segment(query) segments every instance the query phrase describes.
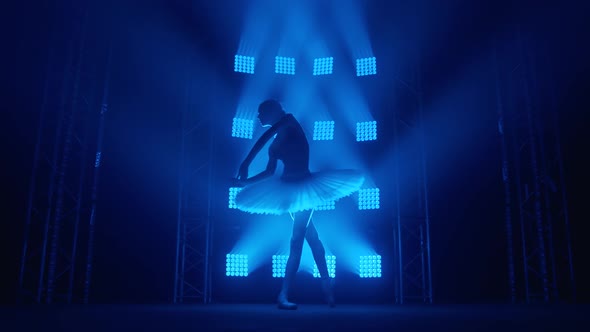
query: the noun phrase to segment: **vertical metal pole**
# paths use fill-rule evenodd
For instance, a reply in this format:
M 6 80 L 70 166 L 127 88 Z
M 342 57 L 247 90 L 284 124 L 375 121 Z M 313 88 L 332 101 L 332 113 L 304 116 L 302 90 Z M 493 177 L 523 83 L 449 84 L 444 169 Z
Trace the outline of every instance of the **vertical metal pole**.
M 204 268 L 205 272 L 204 303 L 210 303 L 211 299 L 211 289 L 210 260 L 212 241 L 212 204 L 213 188 L 214 166 L 215 130 L 210 129 L 209 159 L 208 182 L 207 212 L 206 229 L 205 267 Z M 209 128 L 213 126 L 211 113 L 210 112 L 209 121 Z
M 547 239 L 547 244 L 549 252 L 549 259 L 551 278 L 551 286 L 549 294 L 556 300 L 559 298 L 559 293 L 557 283 L 557 269 L 556 265 L 553 232 L 553 219 L 551 215 L 551 212 L 549 187 L 547 183 L 548 175 L 548 169 L 544 133 L 545 120 L 542 116 L 542 109 L 538 108 L 538 116 L 533 121 L 533 125 L 537 132 L 539 143 L 539 151 L 541 158 L 539 170 L 541 182 L 546 183 L 543 187 L 543 195 L 545 218 L 545 224 Z M 527 49 L 526 52 L 529 66 L 531 81 L 531 90 L 536 92 L 539 96 L 536 73 L 536 63 L 534 53 Z
M 547 272 L 545 248 L 545 244 L 542 209 L 541 204 L 541 193 L 539 168 L 537 160 L 537 148 L 534 127 L 532 99 L 529 84 L 527 78 L 527 66 L 524 66 L 524 72 L 523 83 L 528 129 L 530 149 L 531 167 L 533 172 L 534 182 L 533 186 L 535 221 L 536 227 L 540 275 L 541 273 L 543 288 L 543 295 L 545 302 L 549 302 L 549 285 Z M 523 61 L 527 61 L 525 54 L 524 55 L 526 46 L 519 28 L 518 32 Z
M 55 190 L 55 185 L 58 169 L 58 159 L 60 147 L 60 140 L 63 127 L 63 119 L 65 108 L 65 102 L 70 76 L 70 65 L 72 61 L 73 53 L 73 46 L 69 43 L 66 59 L 64 67 L 63 78 L 61 90 L 60 103 L 57 118 L 58 119 L 55 133 L 54 148 L 51 164 L 50 178 L 48 191 L 47 208 L 44 224 L 43 237 L 41 253 L 41 258 L 38 283 L 36 300 L 40 303 L 42 299 L 45 283 L 45 267 L 47 259 L 47 248 L 49 240 L 49 232 L 51 221 L 53 217 L 53 205 Z
M 182 222 L 181 247 L 181 255 L 180 280 L 179 284 L 180 290 L 180 296 L 181 296 L 180 300 L 181 304 L 184 300 L 185 268 L 186 263 L 187 231 L 187 227 L 186 223 Z
M 209 164 L 208 175 L 207 215 L 206 226 L 206 236 L 204 268 L 204 303 L 211 303 L 211 267 L 210 269 L 213 241 L 212 237 L 213 229 L 213 197 L 215 169 L 215 147 L 216 139 L 215 130 L 213 130 L 214 124 L 213 122 L 215 118 L 211 111 L 208 118 L 209 138 L 209 151 L 208 160 Z
M 72 145 L 75 116 L 77 111 L 76 102 L 78 97 L 83 56 L 86 38 L 86 29 L 89 12 L 89 5 L 88 3 L 81 23 L 80 42 L 77 52 L 78 59 L 74 76 L 74 81 L 72 95 L 72 102 L 70 111 L 67 117 L 67 128 L 65 133 L 63 150 L 57 190 L 57 196 L 51 240 L 51 249 L 49 257 L 47 280 L 47 302 L 51 303 L 53 300 L 56 278 L 56 271 L 58 262 L 60 235 L 63 218 L 63 206 L 65 187 L 65 179 L 69 165 L 70 154 Z
M 395 178 L 395 193 L 396 215 L 396 224 L 394 227 L 394 241 L 397 241 L 398 273 L 398 292 L 397 296 L 399 305 L 404 303 L 403 261 L 403 252 L 401 232 L 401 213 L 400 192 L 399 159 L 399 149 L 394 150 L 395 155 L 394 159 L 395 165 L 395 170 L 394 174 Z M 398 142 L 397 121 L 397 113 L 394 109 L 394 121 L 393 125 L 394 143 L 398 148 L 399 146 Z M 397 230 L 397 237 L 396 234 L 396 228 Z
M 184 175 L 185 143 L 185 132 L 184 128 L 185 116 L 185 111 L 183 111 L 182 119 L 181 140 L 180 166 L 178 180 L 178 191 L 177 218 L 177 231 L 176 254 L 175 275 L 174 294 L 174 298 L 173 303 L 177 303 L 177 298 L 181 296 L 178 291 L 179 277 L 179 261 L 180 257 L 181 237 L 182 215 L 183 198 L 184 184 Z
M 426 250 L 426 266 L 427 270 L 423 271 L 428 279 L 428 291 L 429 303 L 433 303 L 432 277 L 431 266 L 430 233 L 429 225 L 430 223 L 427 173 L 426 169 L 425 144 L 423 113 L 423 96 L 421 80 L 421 71 L 420 60 L 418 60 L 417 70 L 418 94 L 418 106 L 419 124 L 421 147 L 421 169 L 423 182 L 422 182 L 424 197 L 424 214 Z
M 37 132 L 37 139 L 35 145 L 33 160 L 33 165 L 30 180 L 27 202 L 26 220 L 25 222 L 23 248 L 21 255 L 18 284 L 19 290 L 18 298 L 21 302 L 24 290 L 24 282 L 25 272 L 29 250 L 30 233 L 32 220 L 34 200 L 34 196 L 36 189 L 37 175 L 40 159 L 40 152 L 48 100 L 49 92 L 49 83 L 52 71 L 52 67 L 54 55 L 54 50 L 52 47 L 49 52 L 47 67 L 47 71 L 44 84 L 44 88 L 39 117 L 39 122 Z
M 508 267 L 509 287 L 511 302 L 516 303 L 517 294 L 516 293 L 516 284 L 514 258 L 514 251 L 513 244 L 514 244 L 513 233 L 510 181 L 510 174 L 508 157 L 507 152 L 507 145 L 505 133 L 504 110 L 501 88 L 501 84 L 500 69 L 496 47 L 494 45 L 493 54 L 493 58 L 495 74 L 498 123 L 498 129 L 501 141 L 502 165 L 502 174 L 505 198 L 504 203 L 505 224 L 507 243 L 507 255 Z
M 89 222 L 88 239 L 86 263 L 83 296 L 83 303 L 88 303 L 89 299 L 93 259 L 94 246 L 95 226 L 98 190 L 99 172 L 102 161 L 102 150 L 104 138 L 105 117 L 108 110 L 108 105 L 110 78 L 113 48 L 113 41 L 111 40 L 109 45 L 104 86 L 102 98 L 98 129 L 97 147 L 95 160 L 91 198 L 90 218 Z
M 511 135 L 514 141 L 512 144 L 515 166 L 515 177 L 517 193 L 517 199 L 519 211 L 519 220 L 521 239 L 521 247 L 523 263 L 523 272 L 525 295 L 526 302 L 530 303 L 530 290 L 528 264 L 527 241 L 526 236 L 524 215 L 523 206 L 523 191 L 520 172 L 521 167 L 520 164 L 519 145 L 516 126 L 516 123 L 511 126 Z M 515 112 L 512 115 L 512 120 L 516 122 L 518 115 L 514 105 L 511 109 Z
M 70 258 L 70 266 L 67 297 L 67 302 L 68 304 L 72 303 L 74 285 L 75 265 L 77 257 L 77 253 L 79 233 L 79 227 L 81 216 L 81 210 L 83 191 L 85 187 L 85 182 L 87 163 L 87 144 L 89 125 L 89 119 L 86 118 L 84 128 L 84 137 L 81 143 L 82 145 L 82 150 L 80 158 L 80 167 L 81 169 L 79 178 L 79 182 L 75 212 L 74 230 L 72 248 Z M 86 114 L 87 118 L 88 114 Z
M 73 294 L 73 283 L 75 271 L 75 267 L 80 217 L 82 198 L 82 194 L 84 187 L 84 180 L 86 172 L 86 157 L 86 146 L 88 123 L 85 124 L 84 137 L 82 144 L 82 152 L 80 157 L 81 161 L 80 165 L 81 169 L 79 180 L 79 186 L 75 211 L 76 215 L 74 223 L 74 229 L 71 256 L 70 257 L 70 267 L 68 284 L 68 288 L 66 296 L 67 303 L 71 303 Z M 86 38 L 86 29 L 89 13 L 89 4 L 88 2 L 82 23 L 82 28 L 80 45 L 78 51 L 78 56 L 79 56 L 75 79 L 72 109 L 72 118 L 77 111 L 80 81 L 83 56 Z M 73 131 L 74 122 L 73 118 L 71 125 Z
M 53 221 L 51 229 L 51 239 L 48 263 L 47 282 L 47 294 L 46 303 L 52 303 L 55 289 L 56 275 L 58 261 L 59 247 L 61 228 L 64 216 L 63 211 L 63 206 L 65 187 L 65 178 L 69 164 L 72 140 L 74 118 L 73 109 L 67 116 L 67 126 L 64 140 L 63 150 L 61 158 L 61 163 L 58 174 L 57 195 Z
M 427 275 L 425 272 L 426 270 L 425 263 L 425 252 L 424 233 L 424 229 L 423 225 L 420 225 L 419 228 L 420 251 L 421 264 L 422 274 L 421 272 L 422 290 L 422 294 L 423 302 L 425 303 L 429 303 L 429 299 L 427 287 L 427 280 L 426 282 Z
M 181 241 L 181 233 L 183 221 L 184 191 L 185 171 L 185 156 L 188 116 L 190 86 L 189 82 L 190 78 L 189 69 L 186 73 L 185 90 L 185 103 L 181 118 L 181 148 L 179 162 L 178 189 L 177 218 L 177 232 L 176 255 L 174 287 L 174 296 L 173 303 L 177 303 L 178 297 L 182 303 L 182 291 L 179 289 L 181 276 L 179 274 L 179 268 L 180 252 L 182 244 Z M 188 59 L 186 64 L 190 66 L 190 62 Z

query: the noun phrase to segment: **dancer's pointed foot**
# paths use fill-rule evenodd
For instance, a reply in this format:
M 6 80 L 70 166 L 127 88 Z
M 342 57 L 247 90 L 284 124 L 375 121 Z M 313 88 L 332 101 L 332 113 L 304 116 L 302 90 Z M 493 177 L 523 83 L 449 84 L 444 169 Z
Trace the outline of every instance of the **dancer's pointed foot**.
M 333 287 L 334 287 L 334 282 L 333 278 L 322 278 L 322 287 L 325 297 L 326 301 L 331 308 L 335 307 L 335 303 Z
M 297 304 L 290 302 L 287 300 L 287 296 L 284 294 L 282 293 L 278 295 L 277 304 L 278 309 L 285 310 L 296 310 L 297 308 Z

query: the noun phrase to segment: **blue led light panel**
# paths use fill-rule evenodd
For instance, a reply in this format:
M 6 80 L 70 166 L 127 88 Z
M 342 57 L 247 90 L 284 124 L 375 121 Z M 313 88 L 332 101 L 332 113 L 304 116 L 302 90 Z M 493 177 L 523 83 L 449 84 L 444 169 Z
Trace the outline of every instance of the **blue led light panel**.
M 360 122 L 356 124 L 356 138 L 357 142 L 364 141 L 378 140 L 377 139 L 377 122 L 375 121 L 370 121 L 366 122 Z
M 332 74 L 333 72 L 333 57 L 328 57 L 324 58 L 318 58 L 314 59 L 313 75 L 325 75 Z
M 329 210 L 335 210 L 335 201 L 329 201 L 331 202 L 326 202 L 321 205 L 317 206 L 315 209 L 316 211 Z
M 375 57 L 371 57 L 369 58 L 365 58 L 357 59 L 356 62 L 356 68 L 357 76 L 359 76 L 376 75 L 377 71 L 376 66 L 376 59 Z
M 279 74 L 295 75 L 295 58 L 283 57 L 279 57 L 278 55 L 275 59 L 275 72 Z
M 243 138 L 248 139 L 252 139 L 253 135 L 254 127 L 254 121 L 248 119 L 234 118 L 232 126 L 232 137 Z
M 235 200 L 236 197 L 238 193 L 242 188 L 238 187 L 232 187 L 230 188 L 229 188 L 228 207 L 231 209 L 236 209 L 237 207 Z
M 272 274 L 273 278 L 284 278 L 285 276 L 286 264 L 287 264 L 288 256 L 284 255 L 273 255 L 272 258 Z
M 254 57 L 248 56 L 239 55 L 235 55 L 234 70 L 235 72 L 239 72 L 251 74 L 254 74 L 255 62 L 255 61 Z
M 226 276 L 237 277 L 248 277 L 248 256 L 241 254 L 226 254 Z
M 336 257 L 334 256 L 326 256 L 326 260 L 328 269 L 329 276 L 332 278 L 335 278 L 336 262 Z M 313 273 L 313 277 L 317 278 L 321 277 L 318 269 L 316 264 L 314 263 Z
M 380 196 L 378 188 L 370 188 L 368 189 L 360 189 L 358 193 L 359 193 L 358 200 L 358 210 L 380 209 Z
M 314 124 L 313 140 L 333 140 L 334 138 L 334 121 L 316 121 Z
M 381 278 L 381 255 L 371 255 L 369 256 L 360 256 L 360 278 Z

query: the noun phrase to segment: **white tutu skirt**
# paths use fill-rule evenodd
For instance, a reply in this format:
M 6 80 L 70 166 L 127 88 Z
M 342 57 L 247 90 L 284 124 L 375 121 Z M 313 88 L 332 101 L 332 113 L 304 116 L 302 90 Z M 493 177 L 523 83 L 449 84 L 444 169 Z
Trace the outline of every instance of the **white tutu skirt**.
M 364 181 L 364 177 L 360 172 L 353 170 L 329 170 L 325 171 L 313 172 L 306 176 L 299 179 L 293 179 L 287 180 L 276 177 L 270 178 L 247 186 L 238 192 L 235 199 L 236 207 L 243 211 L 255 214 L 269 214 L 278 215 L 314 209 L 322 204 L 338 200 L 359 190 Z

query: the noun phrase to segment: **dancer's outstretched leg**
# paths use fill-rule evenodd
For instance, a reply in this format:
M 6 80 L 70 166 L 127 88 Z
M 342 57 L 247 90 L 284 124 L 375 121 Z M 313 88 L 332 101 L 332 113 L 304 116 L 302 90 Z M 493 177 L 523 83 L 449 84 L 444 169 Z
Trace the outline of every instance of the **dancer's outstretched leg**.
M 288 301 L 289 293 L 290 288 L 300 264 L 302 249 L 308 222 L 311 214 L 307 212 L 302 212 L 294 215 L 293 218 L 293 231 L 290 246 L 290 251 L 286 266 L 285 275 L 281 291 L 278 297 L 278 307 L 281 309 L 288 309 L 293 310 L 297 308 L 297 305 Z
M 330 278 L 325 255 L 325 249 L 319 237 L 316 229 L 313 223 L 314 222 L 310 222 L 307 229 L 305 237 L 307 241 L 310 246 L 312 253 L 320 274 L 322 281 L 322 286 L 326 300 L 331 307 L 335 307 L 335 303 L 333 291 L 333 280 Z

